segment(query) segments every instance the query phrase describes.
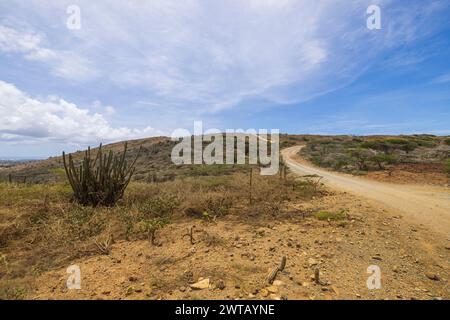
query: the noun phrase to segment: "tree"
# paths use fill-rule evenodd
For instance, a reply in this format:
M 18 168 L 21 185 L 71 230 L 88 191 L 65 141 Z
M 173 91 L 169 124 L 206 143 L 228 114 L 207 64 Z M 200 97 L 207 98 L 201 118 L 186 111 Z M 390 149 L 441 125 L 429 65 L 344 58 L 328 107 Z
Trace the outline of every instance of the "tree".
M 408 152 L 414 151 L 418 146 L 419 145 L 415 142 L 411 141 L 406 141 L 402 146 L 401 144 L 400 149 L 404 151 L 408 154 L 410 153 Z
M 367 150 L 365 150 L 361 148 L 350 149 L 350 155 L 353 159 L 357 166 L 359 170 L 363 170 L 364 171 L 368 170 L 367 161 L 372 157 L 373 153 Z
M 397 158 L 395 155 L 391 154 L 387 154 L 381 153 L 383 154 L 378 154 L 372 157 L 371 156 L 371 160 L 377 164 L 380 170 L 384 170 L 385 169 L 384 164 L 393 164 L 397 162 Z

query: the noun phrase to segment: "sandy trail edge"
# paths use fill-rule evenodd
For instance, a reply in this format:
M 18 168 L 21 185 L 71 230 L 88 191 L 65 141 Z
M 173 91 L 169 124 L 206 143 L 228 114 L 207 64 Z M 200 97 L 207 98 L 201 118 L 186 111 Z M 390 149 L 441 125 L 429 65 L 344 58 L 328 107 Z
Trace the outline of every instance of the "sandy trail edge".
M 299 159 L 298 153 L 303 146 L 296 146 L 282 150 L 281 153 L 286 163 L 293 172 L 300 175 L 318 175 L 323 177 L 323 182 L 332 188 L 366 198 L 377 201 L 402 213 L 404 217 L 409 219 L 413 222 L 422 224 L 437 233 L 449 239 L 450 237 L 450 193 L 448 189 L 439 187 L 412 185 L 400 185 L 373 181 L 359 177 L 333 172 L 318 168 L 304 162 L 305 161 L 298 162 L 295 158 Z

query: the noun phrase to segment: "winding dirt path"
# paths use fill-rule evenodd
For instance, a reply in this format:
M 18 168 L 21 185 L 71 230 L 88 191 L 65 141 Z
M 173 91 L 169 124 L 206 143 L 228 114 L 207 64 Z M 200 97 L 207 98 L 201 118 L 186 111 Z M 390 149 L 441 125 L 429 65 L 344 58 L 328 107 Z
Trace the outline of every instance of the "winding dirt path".
M 422 224 L 435 232 L 440 234 L 450 240 L 450 193 L 448 189 L 439 187 L 412 185 L 402 185 L 373 181 L 359 177 L 330 171 L 315 167 L 300 158 L 298 153 L 303 146 L 297 146 L 284 149 L 281 153 L 286 163 L 293 172 L 300 175 L 318 175 L 323 177 L 323 182 L 332 188 L 377 201 L 393 209 L 402 213 L 404 217 L 409 219 L 413 222 Z

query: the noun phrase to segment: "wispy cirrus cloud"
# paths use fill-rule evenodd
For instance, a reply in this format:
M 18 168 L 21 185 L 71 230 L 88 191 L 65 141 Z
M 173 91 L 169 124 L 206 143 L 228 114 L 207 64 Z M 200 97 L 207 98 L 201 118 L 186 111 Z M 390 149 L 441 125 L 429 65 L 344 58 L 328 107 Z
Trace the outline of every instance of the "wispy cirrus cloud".
M 0 25 L 0 52 L 8 54 L 16 54 L 21 56 L 26 60 L 44 63 L 50 67 L 50 71 L 52 75 L 70 80 L 82 81 L 91 80 L 98 76 L 98 72 L 88 60 L 81 55 L 69 50 L 60 50 L 52 49 L 46 45 L 46 38 L 43 34 L 27 30 L 18 30 L 8 27 Z
M 43 29 L 48 35 L 49 47 L 43 47 L 40 35 L 19 34 L 17 45 L 10 39 L 6 41 L 28 58 L 50 62 L 52 74 L 67 78 L 89 80 L 97 76 L 102 80 L 121 88 L 138 88 L 145 91 L 149 101 L 166 104 L 182 104 L 186 107 L 209 113 L 235 107 L 248 99 L 263 99 L 277 103 L 292 103 L 305 100 L 330 91 L 352 81 L 362 73 L 376 55 L 399 44 L 412 41 L 431 28 L 419 29 L 439 7 L 439 0 L 418 12 L 411 7 L 419 5 L 398 6 L 387 0 L 338 1 L 318 0 L 313 2 L 304 0 L 262 1 L 205 1 L 195 0 L 183 1 L 161 0 L 145 2 L 99 1 L 76 1 L 82 11 L 82 30 L 71 31 L 65 28 L 63 21 L 67 4 L 63 1 L 30 1 L 12 0 L 20 10 L 14 10 L 29 18 L 29 25 L 33 28 L 33 19 L 29 12 L 38 13 L 39 17 L 59 24 L 60 28 Z M 368 31 L 365 25 L 365 9 L 372 3 L 380 4 L 386 13 L 382 31 Z
M 10 0 L 0 3 L 0 59 L 8 57 L 18 61 L 24 60 L 44 71 L 39 77 L 43 81 L 55 81 L 59 85 L 40 86 L 43 95 L 52 94 L 76 93 L 87 101 L 106 100 L 115 107 L 97 106 L 103 115 L 96 117 L 94 113 L 73 113 L 73 121 L 90 123 L 102 136 L 111 138 L 139 135 L 142 131 L 115 129 L 106 119 L 109 114 L 121 128 L 133 128 L 138 121 L 153 121 L 150 125 L 169 130 L 180 124 L 181 119 L 213 119 L 218 125 L 227 112 L 230 117 L 242 108 L 265 108 L 269 105 L 292 104 L 310 100 L 348 85 L 360 77 L 374 63 L 387 66 L 382 72 L 404 65 L 414 65 L 427 59 L 420 52 L 411 53 L 401 50 L 391 55 L 392 51 L 400 46 L 406 46 L 434 32 L 447 17 L 439 13 L 449 6 L 448 1 L 440 0 L 398 2 L 390 0 L 362 0 L 358 1 L 338 0 L 217 0 L 154 0 L 150 1 L 88 0 Z M 24 70 L 10 70 L 7 83 L 25 96 L 34 88 L 22 88 L 17 83 L 29 72 L 37 72 L 27 64 L 15 66 Z M 366 26 L 366 8 L 372 4 L 379 4 L 382 10 L 382 30 L 368 30 Z M 81 30 L 66 29 L 67 5 L 77 4 L 81 10 Z M 73 139 L 53 124 L 51 134 L 43 127 L 30 133 L 29 139 L 32 134 Z M 86 139 L 100 137 L 78 123 L 78 127 Z M 29 121 L 25 112 L 16 112 L 15 117 L 23 120 L 23 128 L 27 128 Z M 49 101 L 27 97 L 47 111 Z M 63 112 L 69 113 L 70 107 L 56 103 Z M 7 107 L 24 111 L 21 103 Z M 63 88 L 67 92 L 53 92 L 54 87 Z M 2 134 L 20 136 L 17 128 L 15 133 L 6 132 Z

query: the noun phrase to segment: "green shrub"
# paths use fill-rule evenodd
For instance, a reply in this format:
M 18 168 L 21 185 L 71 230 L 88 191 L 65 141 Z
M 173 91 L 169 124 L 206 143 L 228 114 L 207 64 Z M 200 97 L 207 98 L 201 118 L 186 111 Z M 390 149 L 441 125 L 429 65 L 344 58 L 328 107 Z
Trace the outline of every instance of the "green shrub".
M 384 165 L 387 164 L 393 164 L 397 162 L 398 158 L 393 154 L 377 154 L 370 159 L 377 164 L 380 170 L 384 170 Z
M 313 216 L 319 220 L 343 220 L 347 218 L 347 216 L 345 212 L 343 211 L 336 213 L 325 211 L 318 211 L 313 214 Z
M 446 138 L 445 140 L 444 138 L 444 142 L 446 145 L 450 145 L 450 138 Z
M 137 228 L 140 232 L 145 233 L 152 244 L 156 244 L 155 241 L 156 236 L 156 231 L 162 228 L 170 222 L 170 218 L 168 217 L 159 217 L 155 218 L 151 218 L 151 219 L 144 218 L 137 222 Z
M 139 207 L 139 211 L 143 216 L 147 218 L 160 217 L 169 217 L 173 214 L 175 209 L 179 206 L 179 201 L 176 196 L 163 194 L 164 195 L 159 195 L 152 198 L 145 202 Z
M 450 174 L 450 159 L 446 161 L 445 167 L 445 171 L 449 176 Z

